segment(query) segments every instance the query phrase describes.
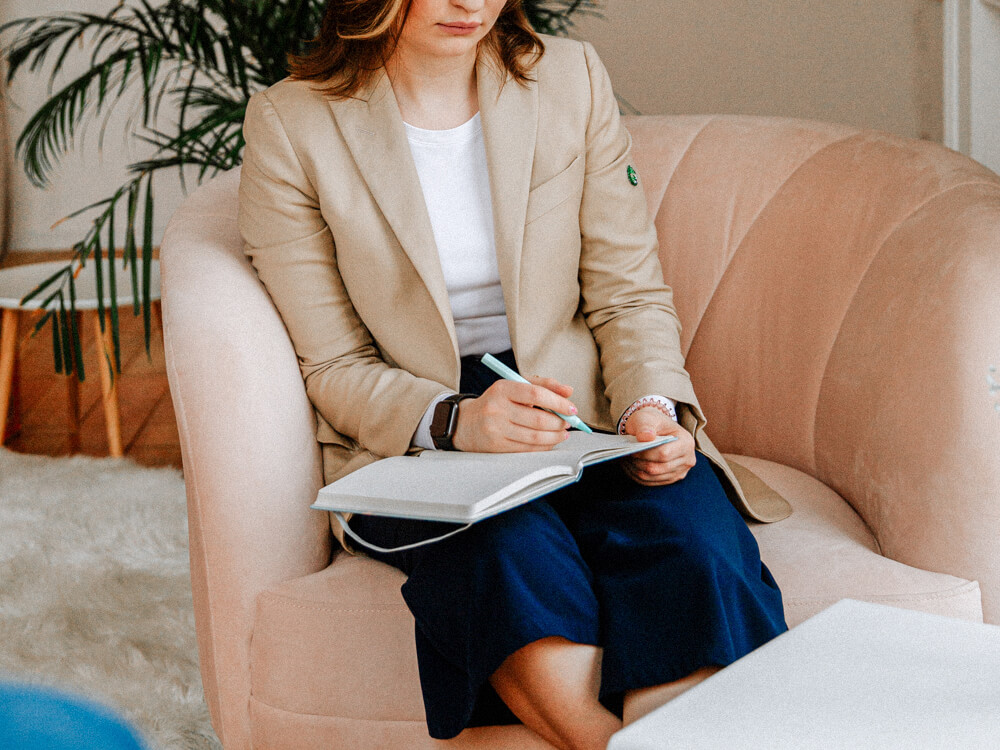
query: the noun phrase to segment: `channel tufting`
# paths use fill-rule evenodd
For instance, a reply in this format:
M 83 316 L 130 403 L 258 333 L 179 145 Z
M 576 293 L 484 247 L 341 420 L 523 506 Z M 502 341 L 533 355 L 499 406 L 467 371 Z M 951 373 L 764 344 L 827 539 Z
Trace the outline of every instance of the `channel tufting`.
M 823 384 L 826 380 L 833 353 L 845 334 L 845 322 L 858 294 L 868 277 L 869 272 L 875 262 L 879 259 L 884 248 L 907 223 L 936 201 L 941 200 L 951 192 L 974 186 L 990 186 L 997 187 L 997 182 L 968 181 L 949 186 L 932 195 L 928 196 L 916 205 L 893 225 L 878 244 L 857 281 L 839 323 L 836 328 L 837 332 L 828 350 L 820 381 L 820 387 L 813 419 L 813 463 L 817 477 L 835 489 L 838 489 L 835 476 L 823 476 L 819 469 L 819 461 L 816 437 L 816 428 L 820 404 L 823 398 Z
M 716 282 L 711 295 L 705 300 L 702 312 L 691 325 L 691 346 L 697 336 L 698 329 L 725 275 L 742 248 L 744 240 L 753 229 L 758 219 L 767 211 L 773 200 L 785 187 L 794 176 L 817 155 L 847 139 L 846 137 L 824 144 L 807 154 L 796 164 L 792 167 L 781 181 L 761 203 L 759 208 L 751 219 L 737 242 L 732 241 L 732 212 L 726 216 L 727 235 L 728 239 L 727 246 L 728 256 L 725 260 L 725 267 Z M 685 151 L 685 157 L 690 152 L 690 148 Z M 704 127 L 699 133 L 703 133 Z
M 684 145 L 680 156 L 660 160 L 674 163 L 658 194 L 650 198 L 650 209 L 661 235 L 669 232 L 669 214 L 678 193 L 686 192 L 688 179 L 684 175 L 685 167 L 695 153 L 702 161 L 707 157 L 699 151 L 698 147 L 704 136 L 715 130 L 724 144 L 742 129 L 753 134 L 769 128 L 775 141 L 788 130 L 799 132 L 801 143 L 798 148 L 804 151 L 798 161 L 783 166 L 784 177 L 772 187 L 770 194 L 760 197 L 760 203 L 738 240 L 734 240 L 735 235 L 732 211 L 733 201 L 739 199 L 741 191 L 731 190 L 729 209 L 725 218 L 727 236 L 725 241 L 727 256 L 716 271 L 716 281 L 710 293 L 697 295 L 697 302 L 693 310 L 681 315 L 684 326 L 683 341 L 687 342 L 685 352 L 694 341 L 701 321 L 721 280 L 736 254 L 743 239 L 790 177 L 817 152 L 830 144 L 829 138 L 842 138 L 845 133 L 855 133 L 854 129 L 804 121 L 789 121 L 793 127 L 776 128 L 771 120 L 764 118 L 729 116 L 716 116 L 702 123 Z M 658 118 L 643 118 L 642 128 L 635 128 L 637 160 L 641 162 L 644 155 L 645 129 L 650 130 L 662 140 L 663 125 Z M 675 297 L 680 296 L 683 305 L 685 295 L 691 293 L 667 270 L 667 281 L 674 286 Z M 788 140 L 783 138 L 772 145 L 776 154 L 780 155 L 788 152 Z M 661 247 L 665 267 L 669 268 L 670 247 Z M 662 118 L 666 123 L 679 122 L 683 125 L 686 118 Z M 702 276 L 711 269 L 699 268 L 698 273 Z M 819 133 L 824 133 L 827 138 L 819 139 Z M 678 173 L 683 184 L 677 183 Z
M 974 179 L 952 184 L 926 196 L 887 233 L 859 279 L 826 363 L 816 414 L 816 476 L 849 500 L 868 523 L 888 556 L 921 568 L 972 573 L 972 561 L 982 554 L 995 560 L 995 542 L 981 530 L 970 533 L 962 551 L 943 544 L 940 531 L 962 518 L 996 518 L 995 499 L 974 488 L 988 485 L 1000 450 L 1000 432 L 994 429 L 985 445 L 975 431 L 975 423 L 990 416 L 986 391 L 980 384 L 996 353 L 984 350 L 1000 325 L 1000 309 L 995 302 L 995 269 L 1000 258 L 1000 237 L 990 225 L 1000 220 L 1000 180 Z M 905 424 L 912 424 L 916 413 L 928 427 L 913 434 L 911 441 L 940 447 L 930 450 L 911 449 L 880 456 L 881 447 Z M 982 362 L 982 373 L 949 364 L 954 361 Z M 848 451 L 836 435 L 851 434 L 856 444 Z M 954 279 L 982 274 L 980 283 L 954 283 Z M 853 413 L 843 411 L 845 396 L 855 400 Z M 917 472 L 906 454 L 921 454 Z M 850 382 L 855 379 L 867 386 L 856 391 Z M 944 440 L 937 437 L 941 431 L 955 435 Z M 885 291 L 898 278 L 900 288 Z M 878 313 L 887 320 L 871 324 Z
M 761 252 L 756 235 L 762 219 L 773 226 L 775 219 L 773 212 L 777 199 L 782 199 L 780 209 L 787 215 L 799 189 L 805 187 L 804 194 L 807 198 L 816 195 L 817 185 L 827 177 L 821 170 L 829 168 L 830 163 L 817 165 L 818 160 L 836 161 L 838 148 L 846 159 L 863 159 L 868 151 L 884 148 L 888 141 L 891 150 L 904 150 L 890 138 L 886 141 L 865 132 L 846 128 L 835 129 L 819 123 L 819 132 L 809 130 L 812 123 L 791 120 L 769 134 L 788 153 L 789 142 L 802 153 L 796 161 L 780 165 L 781 179 L 769 186 L 771 190 L 753 198 L 758 204 L 743 228 L 733 205 L 744 185 L 729 188 L 728 204 L 721 205 L 717 202 L 708 206 L 709 220 L 715 222 L 714 227 L 726 227 L 720 240 L 724 245 L 721 253 L 717 244 L 709 245 L 705 254 L 707 260 L 702 268 L 692 260 L 696 248 L 670 245 L 662 248 L 668 256 L 663 264 L 669 268 L 671 260 L 668 254 L 678 248 L 676 265 L 683 266 L 687 262 L 689 276 L 696 272 L 703 276 L 693 286 L 711 285 L 708 293 L 703 289 L 698 290 L 694 304 L 685 295 L 684 278 L 674 282 L 675 276 L 667 273 L 668 279 L 675 287 L 675 299 L 690 343 L 687 349 L 688 355 L 699 352 L 700 331 L 705 319 L 712 319 L 714 308 L 733 302 L 719 295 L 720 289 L 724 292 L 728 286 L 739 289 L 741 281 L 730 284 L 734 268 L 745 272 L 754 266 L 754 259 L 743 257 L 749 252 Z M 873 216 L 862 222 L 870 236 L 850 258 L 842 254 L 840 265 L 860 253 L 859 264 L 850 270 L 851 279 L 860 272 L 849 292 L 842 284 L 836 299 L 843 297 L 842 305 L 833 310 L 826 310 L 821 326 L 826 332 L 822 339 L 830 339 L 829 346 L 821 355 L 813 353 L 823 362 L 812 378 L 815 399 L 808 404 L 810 422 L 802 436 L 809 444 L 809 451 L 791 464 L 809 472 L 815 469 L 815 414 L 821 394 L 820 388 L 827 361 L 841 323 L 867 267 L 878 247 L 893 230 L 879 231 L 879 216 Z M 717 141 L 741 135 L 740 129 L 762 130 L 757 118 L 719 117 L 703 123 L 684 146 L 655 213 L 661 236 L 670 237 L 671 227 L 662 225 L 674 223 L 678 217 L 683 225 L 684 215 L 671 216 L 672 202 L 678 195 L 690 190 L 688 184 L 695 181 L 688 168 L 689 163 L 711 158 L 713 154 L 706 153 L 715 142 L 707 136 L 714 135 Z M 896 207 L 886 206 L 891 223 L 893 214 L 906 200 L 905 194 L 912 191 L 905 189 L 893 202 Z M 827 241 L 835 247 L 840 238 L 829 239 L 827 235 L 819 235 L 819 241 L 824 248 Z M 742 452 L 748 450 L 747 444 L 728 444 L 725 448 Z M 762 262 L 774 262 L 774 251 L 765 248 Z M 764 456 L 785 462 L 789 456 L 771 453 Z M 756 157 L 766 161 L 771 155 L 766 152 Z M 695 190 L 709 191 L 704 185 L 695 185 Z M 805 263 L 802 244 L 797 251 Z M 642 132 L 636 138 L 641 150 Z M 767 163 L 770 170 L 775 171 L 774 164 Z M 906 221 L 905 214 L 895 222 Z M 796 181 L 805 172 L 802 183 Z M 851 169 L 851 165 L 844 165 L 844 171 Z M 692 210 L 688 204 L 683 209 Z M 871 248 L 871 254 L 864 249 Z

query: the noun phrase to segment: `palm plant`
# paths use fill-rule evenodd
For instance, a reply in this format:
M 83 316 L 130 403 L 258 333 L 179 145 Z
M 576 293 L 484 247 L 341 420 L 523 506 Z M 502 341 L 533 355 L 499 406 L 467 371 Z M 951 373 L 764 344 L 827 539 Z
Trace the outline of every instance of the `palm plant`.
M 16 151 L 31 182 L 44 188 L 60 158 L 72 149 L 86 124 L 103 113 L 105 117 L 125 99 L 138 97 L 139 113 L 131 136 L 153 146 L 153 155 L 129 165 L 127 181 L 109 196 L 74 211 L 66 219 L 88 214 L 89 222 L 66 265 L 24 298 L 24 302 L 43 294 L 45 313 L 35 324 L 33 334 L 51 322 L 55 370 L 84 376 L 79 330 L 76 325 L 74 272 L 91 260 L 97 272 L 99 318 L 104 326 L 104 287 L 114 299 L 116 286 L 116 248 L 122 247 L 122 272 L 129 272 L 137 294 L 132 313 L 143 315 L 147 357 L 150 344 L 150 262 L 153 253 L 154 173 L 175 168 L 182 182 L 193 172 L 197 183 L 241 163 L 243 145 L 242 124 L 249 96 L 285 77 L 287 53 L 299 53 L 317 33 L 326 0 L 165 0 L 154 5 L 150 0 L 122 0 L 106 15 L 73 12 L 14 20 L 0 27 L 8 82 L 23 72 L 38 73 L 47 63 L 51 95 L 30 119 L 18 137 Z M 600 0 L 522 0 L 530 22 L 540 32 L 565 34 L 577 13 L 595 13 Z M 79 46 L 90 51 L 86 69 L 60 88 L 53 90 L 73 50 Z M 112 371 L 120 371 L 118 310 L 109 306 L 114 356 Z M 160 106 L 166 96 L 176 103 L 170 123 L 161 125 Z M 124 207 L 124 226 L 115 226 L 115 216 Z

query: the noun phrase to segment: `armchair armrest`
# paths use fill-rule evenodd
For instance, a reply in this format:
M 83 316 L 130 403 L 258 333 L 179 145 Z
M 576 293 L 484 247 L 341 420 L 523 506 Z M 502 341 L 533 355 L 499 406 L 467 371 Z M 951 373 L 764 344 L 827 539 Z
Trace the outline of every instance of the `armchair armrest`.
M 331 558 L 331 536 L 327 517 L 308 508 L 322 483 L 321 458 L 315 435 L 315 417 L 304 390 L 295 355 L 278 314 L 242 252 L 235 216 L 239 170 L 234 170 L 201 187 L 176 211 L 166 230 L 161 249 L 163 327 L 168 378 L 179 431 L 187 493 L 192 583 L 202 678 L 215 729 L 227 747 L 249 747 L 250 641 L 256 597 L 267 586 L 323 569 Z

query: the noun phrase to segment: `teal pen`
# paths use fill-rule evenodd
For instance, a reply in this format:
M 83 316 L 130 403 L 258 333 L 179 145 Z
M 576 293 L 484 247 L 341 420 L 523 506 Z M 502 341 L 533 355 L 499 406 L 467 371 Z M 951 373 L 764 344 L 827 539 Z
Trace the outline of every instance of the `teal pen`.
M 511 369 L 491 355 L 487 353 L 481 357 L 481 362 L 491 370 L 505 379 L 530 384 L 530 382 Z M 593 432 L 591 428 L 584 423 L 580 418 L 574 415 L 566 415 L 546 409 L 568 423 L 573 427 L 579 430 L 589 433 Z

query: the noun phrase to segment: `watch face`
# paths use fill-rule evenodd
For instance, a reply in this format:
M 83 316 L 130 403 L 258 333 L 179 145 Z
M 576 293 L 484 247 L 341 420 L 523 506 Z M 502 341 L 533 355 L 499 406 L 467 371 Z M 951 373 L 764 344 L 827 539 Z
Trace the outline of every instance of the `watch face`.
M 433 416 L 430 430 L 432 439 L 438 448 L 450 448 L 455 425 L 455 414 L 457 410 L 457 402 L 447 399 L 436 405 Z

